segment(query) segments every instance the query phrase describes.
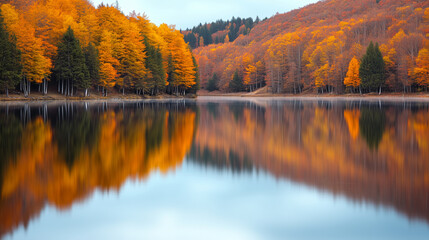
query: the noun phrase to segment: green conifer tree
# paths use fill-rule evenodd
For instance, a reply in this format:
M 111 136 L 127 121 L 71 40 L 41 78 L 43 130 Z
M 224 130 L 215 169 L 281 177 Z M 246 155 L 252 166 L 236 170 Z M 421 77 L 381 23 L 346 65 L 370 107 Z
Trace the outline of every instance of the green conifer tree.
M 199 70 L 198 65 L 194 56 L 192 55 L 193 65 L 194 65 L 195 77 L 195 81 L 197 83 L 193 85 L 189 91 L 191 93 L 196 94 L 197 92 L 200 88 L 200 83 Z
M 209 79 L 208 83 L 207 90 L 211 92 L 217 90 L 218 90 L 218 85 L 219 79 L 216 73 L 214 73 L 212 77 L 212 78 Z
M 144 42 L 146 49 L 146 54 L 147 58 L 145 63 L 147 68 L 149 72 L 146 83 L 142 82 L 138 82 L 138 88 L 142 88 L 146 85 L 152 95 L 157 95 L 159 92 L 164 90 L 166 84 L 165 77 L 165 70 L 163 65 L 163 61 L 161 51 L 153 46 L 148 42 L 145 37 Z
M 70 26 L 63 36 L 58 46 L 57 56 L 55 60 L 54 71 L 55 76 L 58 81 L 66 81 L 66 89 L 65 94 L 69 96 L 73 96 L 73 91 L 74 87 L 80 88 L 85 90 L 85 97 L 91 84 L 90 75 L 87 68 L 84 55 L 78 39 L 75 36 Z
M 10 36 L 5 27 L 4 23 L 3 18 L 0 13 L 0 89 L 4 91 L 8 97 L 9 93 L 9 89 L 13 88 L 19 83 L 22 69 L 20 62 L 21 52 L 17 48 L 16 43 L 16 39 L 14 36 Z
M 242 78 L 239 75 L 237 70 L 236 70 L 233 76 L 233 78 L 231 82 L 229 83 L 229 87 L 232 92 L 239 92 L 244 90 L 244 86 Z
M 385 81 L 385 64 L 380 50 L 378 44 L 375 45 L 371 42 L 368 47 L 366 54 L 362 57 L 359 73 L 361 80 L 361 86 L 365 89 L 369 90 L 369 91 L 378 89 L 381 95 L 381 88 Z
M 168 57 L 167 78 L 167 84 L 168 82 L 167 91 L 165 91 L 169 94 L 173 94 L 175 91 L 174 86 L 173 88 L 172 84 L 175 80 L 176 79 L 174 66 L 173 65 L 173 59 L 171 55 L 171 53 Z
M 98 51 L 92 43 L 90 43 L 85 49 L 85 62 L 88 70 L 90 82 L 91 85 L 95 86 L 99 85 L 100 81 L 100 64 L 98 55 Z

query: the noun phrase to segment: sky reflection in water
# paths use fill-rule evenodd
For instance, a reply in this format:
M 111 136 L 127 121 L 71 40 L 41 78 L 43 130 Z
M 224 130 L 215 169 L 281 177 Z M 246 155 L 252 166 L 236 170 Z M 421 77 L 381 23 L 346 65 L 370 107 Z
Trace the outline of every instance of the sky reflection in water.
M 203 101 L 189 101 L 129 103 L 50 104 L 46 106 L 13 105 L 1 108 L 0 151 L 8 160 L 1 159 L 1 234 L 8 239 L 142 239 L 286 239 L 363 239 L 423 239 L 429 235 L 428 199 L 429 185 L 428 141 L 429 113 L 427 103 L 383 103 L 300 101 Z M 9 142 L 27 144 L 27 148 L 15 148 L 7 145 L 5 139 Z

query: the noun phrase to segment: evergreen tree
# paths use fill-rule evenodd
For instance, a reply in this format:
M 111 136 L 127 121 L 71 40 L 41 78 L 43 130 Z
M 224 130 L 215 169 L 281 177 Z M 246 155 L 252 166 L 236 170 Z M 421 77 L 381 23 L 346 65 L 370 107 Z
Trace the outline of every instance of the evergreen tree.
M 211 92 L 217 90 L 218 90 L 218 85 L 217 87 L 219 80 L 219 79 L 216 73 L 214 73 L 212 77 L 212 78 L 209 79 L 208 83 L 207 90 Z
M 175 79 L 176 79 L 174 66 L 173 63 L 173 59 L 171 55 L 171 53 L 168 58 L 167 77 L 167 91 L 165 91 L 169 94 L 173 94 L 174 90 L 176 90 L 172 87 L 172 83 L 174 83 Z
M 55 62 L 54 70 L 55 76 L 59 82 L 61 80 L 64 86 L 64 81 L 66 81 L 66 95 L 73 96 L 73 90 L 74 86 L 85 90 L 85 96 L 87 96 L 87 91 L 90 86 L 90 82 L 89 73 L 87 67 L 85 63 L 85 57 L 82 50 L 78 39 L 74 35 L 73 31 L 70 26 L 63 36 L 58 46 L 57 56 Z
M 99 85 L 100 83 L 100 60 L 99 62 L 98 52 L 94 45 L 91 42 L 85 49 L 85 62 L 88 70 L 89 76 L 90 81 L 93 86 Z
M 236 70 L 233 77 L 232 81 L 229 83 L 229 87 L 232 92 L 239 92 L 244 90 L 244 87 L 243 80 L 239 75 L 237 70 Z
M 166 84 L 165 79 L 165 73 L 161 51 L 153 46 L 148 42 L 145 37 L 144 42 L 146 49 L 146 54 L 147 58 L 145 63 L 147 68 L 149 72 L 147 79 L 147 85 L 152 94 L 153 95 L 157 95 L 159 91 L 163 90 Z M 137 83 L 137 87 L 143 88 L 142 83 Z
M 212 37 L 207 27 L 207 25 L 205 25 L 202 30 L 201 35 L 202 36 L 204 40 L 204 44 L 207 45 L 209 45 L 213 43 Z
M 199 89 L 200 89 L 200 85 L 199 70 L 197 62 L 194 56 L 192 54 L 193 66 L 194 64 L 195 78 L 195 83 L 197 83 L 193 85 L 189 91 L 191 93 L 196 94 Z
M 242 33 L 246 36 L 254 26 L 260 21 L 258 17 L 256 22 L 251 18 L 244 19 L 238 18 L 233 17 L 232 19 L 227 21 L 219 20 L 215 22 L 208 23 L 202 24 L 201 23 L 197 26 L 192 28 L 192 31 L 189 29 L 186 30 L 192 32 L 184 35 L 184 39 L 191 47 L 193 49 L 199 46 L 203 46 L 208 45 L 214 43 L 224 43 L 224 37 L 221 38 L 217 37 L 212 38 L 213 34 L 218 33 L 222 31 L 226 31 L 228 37 L 231 42 L 235 40 L 239 35 L 240 28 L 245 24 L 245 29 Z
M 14 88 L 19 82 L 22 68 L 20 62 L 21 52 L 17 48 L 16 43 L 16 39 L 14 36 L 10 36 L 5 27 L 4 23 L 3 18 L 0 13 L 0 89 L 4 91 L 8 97 L 9 89 Z
M 385 64 L 380 50 L 378 44 L 375 45 L 371 42 L 368 47 L 365 55 L 363 56 L 359 70 L 359 75 L 361 79 L 361 85 L 364 89 L 368 89 L 370 91 L 378 88 L 381 94 L 381 88 L 385 81 Z
M 191 33 L 186 34 L 184 37 L 185 42 L 189 43 L 190 47 L 193 49 L 197 47 L 197 40 L 194 34 L 194 33 L 191 32 Z

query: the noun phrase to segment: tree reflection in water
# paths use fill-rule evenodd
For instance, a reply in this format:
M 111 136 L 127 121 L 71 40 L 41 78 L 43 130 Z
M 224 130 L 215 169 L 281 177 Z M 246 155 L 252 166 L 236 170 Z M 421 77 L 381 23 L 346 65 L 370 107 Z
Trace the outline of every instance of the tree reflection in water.
M 75 202 L 85 199 L 97 189 L 104 191 L 119 190 L 127 179 L 143 180 L 153 171 L 168 172 L 181 164 L 192 143 L 195 129 L 196 113 L 195 107 L 189 106 L 180 101 L 161 104 L 152 102 L 121 104 L 108 103 L 92 104 L 68 103 L 46 107 L 35 105 L 15 106 L 9 108 L 7 113 L 1 112 L 0 150 L 4 157 L 1 162 L 1 192 L 0 211 L 2 215 L 0 223 L 0 236 L 12 230 L 21 224 L 27 226 L 30 220 L 38 215 L 47 204 L 55 205 L 58 209 L 67 209 Z
M 307 101 L 255 100 L 248 101 L 166 101 L 162 102 L 98 103 L 11 104 L 6 107 L 0 107 L 0 153 L 2 157 L 0 165 L 0 211 L 2 215 L 0 222 L 0 237 L 22 224 L 26 226 L 49 204 L 59 209 L 68 209 L 73 203 L 85 200 L 97 189 L 104 191 L 118 191 L 128 179 L 143 180 L 156 170 L 165 174 L 181 165 L 185 158 L 197 165 L 240 174 L 263 170 L 278 179 L 287 179 L 336 194 L 341 194 L 356 202 L 364 201 L 392 207 L 411 218 L 415 217 L 429 221 L 429 160 L 429 112 L 427 103 L 386 103 L 327 101 Z
M 355 201 L 360 202 L 364 201 L 393 207 L 411 218 L 420 218 L 429 221 L 429 112 L 427 103 L 395 103 L 339 101 L 302 101 L 260 100 L 229 102 L 208 101 L 200 104 L 200 118 L 196 137 L 189 158 L 197 164 L 235 172 L 246 172 L 252 169 L 265 170 L 277 178 L 285 178 L 336 194 L 342 194 Z

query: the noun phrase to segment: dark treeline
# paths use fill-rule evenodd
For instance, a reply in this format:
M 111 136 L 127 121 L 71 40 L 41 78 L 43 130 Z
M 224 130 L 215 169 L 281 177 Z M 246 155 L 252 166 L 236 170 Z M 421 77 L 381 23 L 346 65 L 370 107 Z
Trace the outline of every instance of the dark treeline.
M 185 42 L 187 42 L 192 48 L 196 48 L 202 46 L 206 46 L 211 44 L 215 44 L 234 41 L 240 34 L 247 35 L 255 25 L 261 21 L 258 16 L 254 21 L 252 17 L 246 18 L 234 17 L 230 20 L 225 21 L 220 19 L 215 22 L 202 24 L 201 23 L 197 26 L 190 29 L 186 29 L 186 31 L 183 31 Z

